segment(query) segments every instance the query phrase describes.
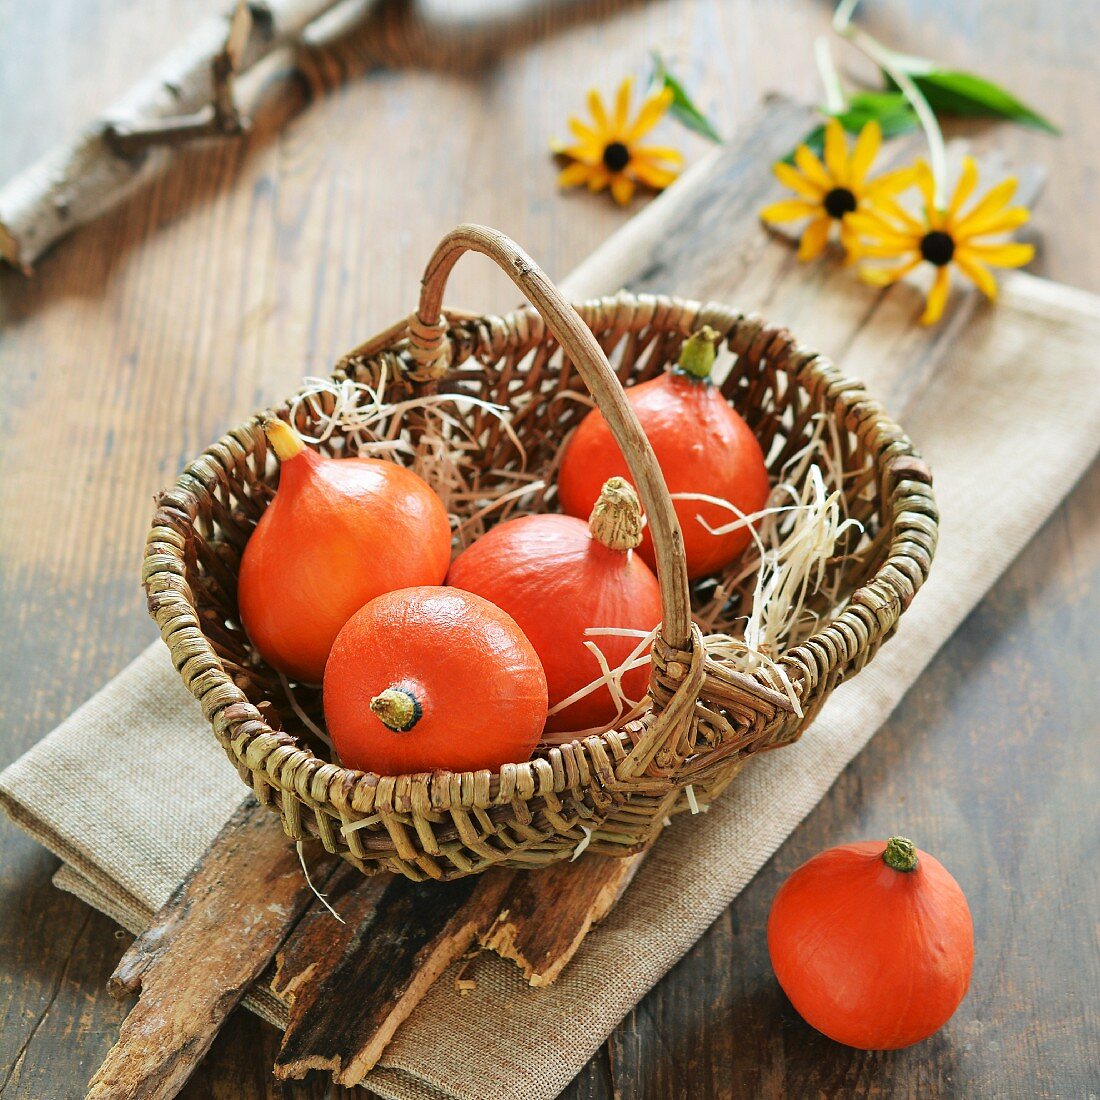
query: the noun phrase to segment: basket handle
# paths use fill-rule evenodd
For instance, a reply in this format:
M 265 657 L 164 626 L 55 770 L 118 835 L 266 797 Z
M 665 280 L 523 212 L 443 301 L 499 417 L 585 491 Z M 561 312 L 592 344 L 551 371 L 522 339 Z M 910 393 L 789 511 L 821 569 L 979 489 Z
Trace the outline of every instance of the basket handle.
M 627 400 L 621 384 L 591 330 L 533 260 L 511 238 L 491 228 L 466 223 L 449 232 L 438 245 L 425 270 L 418 309 L 408 320 L 409 352 L 420 367 L 439 374 L 448 366 L 452 349 L 446 339 L 448 324 L 442 312 L 443 293 L 449 274 L 462 254 L 470 250 L 488 256 L 509 276 L 535 308 L 577 370 L 608 423 L 629 468 L 652 531 L 663 610 L 662 636 L 667 646 L 680 651 L 691 647 L 691 620 L 687 570 L 681 529 L 661 470 L 651 446 Z

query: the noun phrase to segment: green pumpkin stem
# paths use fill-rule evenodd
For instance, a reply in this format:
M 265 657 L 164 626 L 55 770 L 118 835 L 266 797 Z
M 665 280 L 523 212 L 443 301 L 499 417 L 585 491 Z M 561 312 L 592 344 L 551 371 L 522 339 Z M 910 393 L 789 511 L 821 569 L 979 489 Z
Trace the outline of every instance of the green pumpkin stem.
M 882 856 L 883 861 L 894 870 L 901 872 L 909 872 L 914 870 L 918 865 L 917 849 L 913 842 L 903 837 L 893 837 L 888 840 Z
M 371 700 L 369 709 L 393 732 L 408 732 L 415 726 L 422 716 L 421 705 L 415 696 L 406 688 L 392 687 L 385 690 Z
M 703 326 L 686 340 L 682 346 L 678 362 L 678 369 L 691 377 L 701 380 L 708 380 L 716 358 L 718 344 L 721 338 L 720 334 L 709 326 Z

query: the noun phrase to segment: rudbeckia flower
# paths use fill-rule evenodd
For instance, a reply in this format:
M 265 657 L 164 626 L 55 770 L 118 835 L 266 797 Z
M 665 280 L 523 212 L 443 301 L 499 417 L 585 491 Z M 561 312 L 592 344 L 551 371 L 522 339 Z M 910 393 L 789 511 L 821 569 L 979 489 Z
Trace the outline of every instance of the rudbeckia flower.
M 879 201 L 874 209 L 851 215 L 850 225 L 871 243 L 860 244 L 863 256 L 901 258 L 905 261 L 894 267 L 872 267 L 861 270 L 861 278 L 873 285 L 884 286 L 894 283 L 923 262 L 931 264 L 937 271 L 920 322 L 933 325 L 942 315 L 950 286 L 950 268 L 953 264 L 991 300 L 996 298 L 998 286 L 989 266 L 1012 268 L 1026 264 L 1034 257 L 1033 245 L 1015 242 L 986 242 L 979 239 L 1005 233 L 1025 224 L 1031 215 L 1025 207 L 1008 205 L 1017 188 L 1017 180 L 1011 176 L 995 186 L 963 213 L 961 209 L 977 188 L 978 170 L 973 158 L 967 157 L 947 209 L 936 208 L 933 175 L 925 163 L 917 164 L 917 182 L 924 199 L 923 219 L 914 216 L 891 200 Z
M 628 77 L 619 86 L 613 111 L 609 114 L 597 90 L 590 90 L 587 99 L 591 124 L 571 116 L 568 124 L 576 140 L 576 144 L 551 143 L 553 151 L 573 160 L 558 176 L 559 187 L 586 185 L 595 193 L 609 187 L 613 198 L 621 205 L 629 204 L 639 183 L 660 191 L 676 179 L 677 173 L 672 166 L 679 167 L 683 162 L 682 154 L 674 148 L 642 145 L 638 141 L 652 130 L 665 114 L 673 98 L 672 89 L 665 88 L 646 98 L 635 117 L 631 119 L 632 80 Z
M 759 216 L 767 223 L 779 223 L 811 218 L 800 239 L 798 258 L 806 262 L 816 257 L 824 250 L 834 224 L 839 227 L 839 237 L 850 263 L 858 257 L 858 238 L 849 221 L 851 215 L 909 187 L 914 179 L 914 168 L 886 172 L 871 179 L 866 178 L 882 144 L 881 126 L 873 120 L 863 126 L 850 157 L 843 128 L 837 119 L 830 119 L 825 126 L 824 163 L 805 145 L 799 145 L 794 154 L 795 166 L 779 161 L 772 167 L 776 177 L 801 197 L 773 203 L 762 210 Z

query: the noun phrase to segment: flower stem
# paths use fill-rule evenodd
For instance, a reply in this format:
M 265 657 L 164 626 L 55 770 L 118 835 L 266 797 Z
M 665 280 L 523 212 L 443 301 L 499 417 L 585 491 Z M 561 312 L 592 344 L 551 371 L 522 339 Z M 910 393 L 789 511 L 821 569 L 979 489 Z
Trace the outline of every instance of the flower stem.
M 815 58 L 824 89 L 825 97 L 825 109 L 828 114 L 834 116 L 845 111 L 846 102 L 843 90 L 831 51 L 828 39 L 823 35 L 816 38 L 814 44 Z
M 836 33 L 849 41 L 893 80 L 912 107 L 925 133 L 929 148 L 929 156 L 934 188 L 934 205 L 939 209 L 946 207 L 946 155 L 943 136 L 934 112 L 910 75 L 911 59 L 884 46 L 868 33 L 852 24 L 851 18 L 860 0 L 841 0 L 834 14 L 833 28 Z

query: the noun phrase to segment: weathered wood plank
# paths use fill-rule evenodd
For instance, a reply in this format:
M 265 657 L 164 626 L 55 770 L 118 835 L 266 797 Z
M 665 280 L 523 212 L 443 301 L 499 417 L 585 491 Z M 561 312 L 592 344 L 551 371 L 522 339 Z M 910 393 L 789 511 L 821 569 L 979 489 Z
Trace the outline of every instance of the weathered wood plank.
M 480 945 L 516 963 L 530 984 L 537 987 L 553 983 L 576 953 L 590 929 L 607 915 L 632 879 L 646 853 L 626 858 L 591 855 L 573 862 L 559 863 L 542 870 L 518 874 L 503 901 L 498 915 L 491 926 L 480 938 Z
M 296 853 L 269 811 L 250 798 L 244 802 L 198 864 L 123 957 L 108 984 L 115 997 L 139 994 L 114 1046 L 90 1083 L 87 1100 L 165 1100 L 176 1095 L 205 1053 L 220 1028 L 249 985 L 261 973 L 312 897 Z M 322 882 L 335 865 L 331 856 L 313 860 L 314 872 Z
M 348 891 L 329 900 L 347 923 L 334 928 L 335 918 L 316 909 L 299 926 L 279 958 L 273 990 L 289 1002 L 289 1021 L 274 1069 L 277 1078 L 301 1078 L 311 1069 L 328 1070 L 339 1085 L 356 1085 L 378 1060 L 397 1028 L 442 972 L 463 953 L 496 916 L 513 873 L 496 869 L 449 883 L 414 883 L 398 875 L 382 884 L 340 876 Z

